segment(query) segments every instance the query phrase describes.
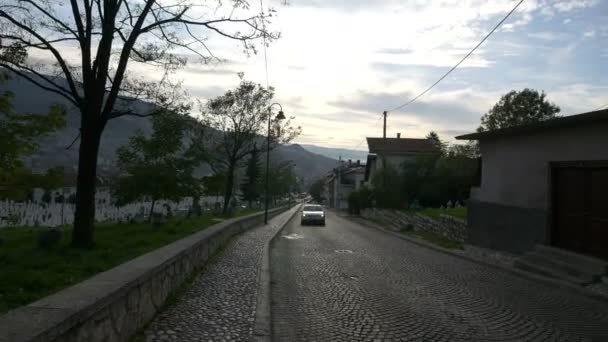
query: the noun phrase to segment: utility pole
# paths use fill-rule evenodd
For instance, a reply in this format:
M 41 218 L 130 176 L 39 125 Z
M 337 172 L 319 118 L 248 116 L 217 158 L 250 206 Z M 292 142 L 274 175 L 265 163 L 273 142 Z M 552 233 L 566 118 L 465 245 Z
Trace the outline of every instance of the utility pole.
M 382 168 L 383 168 L 382 172 L 383 178 L 382 176 L 383 187 L 385 186 L 386 178 L 386 156 L 381 156 L 382 160 Z M 386 133 L 387 115 L 387 111 L 383 111 L 383 117 L 384 121 L 383 126 L 383 139 L 386 139 Z
M 336 187 L 335 198 L 335 206 L 337 210 L 339 210 L 339 206 L 340 200 L 339 202 L 340 190 L 340 184 L 341 164 L 341 156 L 339 156 L 339 160 L 338 171 Z
M 386 138 L 386 133 L 387 117 L 387 111 L 383 111 L 383 121 L 384 119 L 383 128 L 383 138 Z

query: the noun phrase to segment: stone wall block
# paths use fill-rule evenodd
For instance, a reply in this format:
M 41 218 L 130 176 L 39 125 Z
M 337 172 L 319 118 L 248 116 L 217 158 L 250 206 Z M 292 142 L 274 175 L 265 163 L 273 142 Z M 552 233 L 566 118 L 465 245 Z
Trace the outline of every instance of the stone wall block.
M 440 235 L 456 241 L 464 242 L 467 235 L 467 228 L 466 221 L 445 215 L 443 215 L 436 219 L 415 213 L 410 213 L 396 210 L 376 209 L 364 209 L 361 213 L 362 217 L 379 222 L 387 226 L 387 228 L 394 230 L 400 230 L 407 227 L 408 225 L 412 225 L 414 231 L 419 232 L 429 232 Z
M 141 286 L 137 286 L 131 289 L 126 297 L 126 307 L 128 314 L 135 314 L 137 313 L 139 309 L 140 287 Z
M 138 309 L 139 317 L 139 323 L 138 325 L 142 326 L 151 319 L 152 319 L 156 312 L 156 308 L 154 305 L 151 293 L 152 291 L 151 287 L 151 282 L 146 282 L 141 285 L 140 289 L 139 310 Z
M 113 329 L 110 318 L 109 310 L 107 307 L 94 315 L 93 319 L 88 321 L 86 329 L 90 331 L 91 339 L 88 341 L 95 342 L 101 342 L 112 341 L 111 338 L 114 334 L 113 333 Z
M 129 323 L 127 317 L 127 302 L 126 298 L 115 302 L 110 305 L 110 317 L 113 329 L 116 335 L 118 336 L 122 335 L 125 326 Z

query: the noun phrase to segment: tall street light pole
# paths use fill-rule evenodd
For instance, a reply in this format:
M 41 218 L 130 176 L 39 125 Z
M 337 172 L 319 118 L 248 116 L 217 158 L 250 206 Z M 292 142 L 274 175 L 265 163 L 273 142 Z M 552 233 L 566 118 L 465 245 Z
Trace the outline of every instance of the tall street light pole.
M 264 223 L 267 224 L 268 222 L 269 193 L 269 170 L 270 154 L 271 132 L 271 125 L 272 113 L 271 109 L 273 105 L 278 105 L 280 109 L 275 119 L 275 120 L 279 121 L 285 119 L 285 116 L 281 104 L 277 103 L 272 103 L 268 108 L 268 120 L 267 143 L 266 168 L 265 187 L 265 204 Z

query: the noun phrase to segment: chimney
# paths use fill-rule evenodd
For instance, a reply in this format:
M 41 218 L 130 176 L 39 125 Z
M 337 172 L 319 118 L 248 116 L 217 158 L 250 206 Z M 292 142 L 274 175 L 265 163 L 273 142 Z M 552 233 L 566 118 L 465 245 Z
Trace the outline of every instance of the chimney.
M 397 138 L 398 140 L 401 136 L 401 133 L 397 133 Z

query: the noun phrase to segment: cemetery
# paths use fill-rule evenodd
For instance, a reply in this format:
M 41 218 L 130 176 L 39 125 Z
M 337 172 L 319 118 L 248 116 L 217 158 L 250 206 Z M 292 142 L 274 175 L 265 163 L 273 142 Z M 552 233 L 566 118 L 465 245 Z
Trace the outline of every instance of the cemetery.
M 0 201 L 0 216 L 4 218 L 0 224 L 0 277 L 4 280 L 0 284 L 0 314 L 48 295 L 136 257 L 225 220 L 228 216 L 222 215 L 216 197 L 202 197 L 200 202 L 203 212 L 201 216 L 189 215 L 193 198 L 186 198 L 179 202 L 159 201 L 155 206 L 153 217 L 149 218 L 151 202 L 137 202 L 118 207 L 114 206 L 110 193 L 107 189 L 99 189 L 96 198 L 96 216 L 95 247 L 91 249 L 70 248 L 71 224 L 73 220 L 74 204 L 55 202 L 56 195 L 62 193 L 70 195 L 70 191 L 57 190 L 52 192 L 50 203 L 43 203 L 39 191 L 33 202 Z M 240 208 L 232 213 L 233 218 L 253 213 L 255 209 Z

